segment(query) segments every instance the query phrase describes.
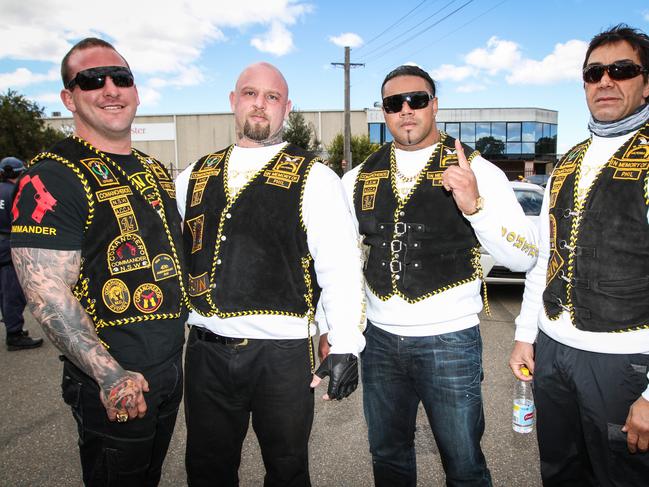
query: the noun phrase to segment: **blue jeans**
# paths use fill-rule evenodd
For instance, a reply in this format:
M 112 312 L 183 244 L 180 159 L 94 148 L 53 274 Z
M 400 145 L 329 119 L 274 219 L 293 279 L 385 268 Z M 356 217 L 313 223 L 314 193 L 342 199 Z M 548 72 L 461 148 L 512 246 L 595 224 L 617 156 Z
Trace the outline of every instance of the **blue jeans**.
M 427 337 L 403 337 L 389 333 L 369 323 L 366 333 L 366 347 L 361 356 L 365 419 L 366 418 L 376 486 L 416 486 L 417 478 L 414 440 L 418 405 L 422 402 L 438 447 L 445 472 L 448 486 L 491 486 L 491 479 L 480 444 L 484 429 L 484 420 L 481 391 L 482 367 L 482 343 L 478 326 L 456 332 Z

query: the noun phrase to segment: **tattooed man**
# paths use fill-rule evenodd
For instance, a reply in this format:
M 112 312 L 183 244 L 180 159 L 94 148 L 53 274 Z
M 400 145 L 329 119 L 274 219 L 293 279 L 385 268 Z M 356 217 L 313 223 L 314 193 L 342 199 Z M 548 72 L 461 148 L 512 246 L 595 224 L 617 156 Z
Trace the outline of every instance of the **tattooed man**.
M 90 37 L 76 44 L 63 59 L 61 69 L 64 88 L 60 98 L 73 115 L 76 133 L 35 158 L 20 181 L 13 213 L 12 254 L 31 311 L 55 346 L 62 352 L 63 370 L 62 393 L 77 422 L 84 484 L 89 485 L 149 486 L 158 484 L 163 461 L 171 438 L 182 393 L 181 353 L 184 340 L 183 325 L 187 315 L 181 278 L 180 223 L 172 180 L 160 163 L 131 147 L 131 127 L 139 100 L 133 76 L 125 59 L 107 42 Z

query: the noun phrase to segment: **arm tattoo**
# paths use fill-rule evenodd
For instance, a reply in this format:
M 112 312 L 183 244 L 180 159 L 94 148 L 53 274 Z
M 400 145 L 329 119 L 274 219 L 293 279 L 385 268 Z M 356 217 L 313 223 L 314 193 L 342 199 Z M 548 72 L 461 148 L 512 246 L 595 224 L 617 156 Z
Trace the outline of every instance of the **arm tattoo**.
M 72 289 L 78 278 L 81 252 L 26 248 L 13 248 L 12 253 L 14 265 L 27 300 L 30 311 L 41 325 L 45 333 L 52 342 L 66 357 L 97 382 L 101 389 L 109 390 L 116 384 L 123 381 L 126 372 L 105 349 L 100 342 L 92 321 L 73 294 Z

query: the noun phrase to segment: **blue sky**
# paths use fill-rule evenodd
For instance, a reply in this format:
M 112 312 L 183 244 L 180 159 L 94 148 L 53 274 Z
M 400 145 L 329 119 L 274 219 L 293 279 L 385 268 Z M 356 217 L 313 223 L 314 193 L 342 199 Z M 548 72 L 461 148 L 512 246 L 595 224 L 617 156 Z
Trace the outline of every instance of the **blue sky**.
M 440 108 L 491 107 L 538 107 L 559 110 L 559 152 L 586 137 L 587 113 L 580 76 L 580 68 L 588 40 L 597 32 L 622 21 L 649 33 L 649 3 L 645 0 L 622 0 L 615 2 L 596 0 L 401 0 L 397 1 L 281 0 L 182 0 L 114 0 L 74 2 L 67 0 L 0 0 L 0 92 L 12 89 L 38 102 L 50 114 L 53 110 L 67 114 L 58 97 L 61 86 L 58 74 L 60 59 L 77 40 L 91 34 L 112 41 L 133 67 L 141 99 L 140 114 L 200 113 L 229 111 L 228 94 L 243 66 L 262 59 L 279 66 L 288 80 L 292 102 L 300 109 L 341 109 L 343 105 L 343 71 L 329 63 L 343 61 L 343 45 L 352 45 L 351 61 L 366 64 L 352 71 L 351 106 L 355 109 L 370 107 L 380 99 L 380 85 L 386 73 L 397 65 L 410 62 L 424 67 L 437 81 Z

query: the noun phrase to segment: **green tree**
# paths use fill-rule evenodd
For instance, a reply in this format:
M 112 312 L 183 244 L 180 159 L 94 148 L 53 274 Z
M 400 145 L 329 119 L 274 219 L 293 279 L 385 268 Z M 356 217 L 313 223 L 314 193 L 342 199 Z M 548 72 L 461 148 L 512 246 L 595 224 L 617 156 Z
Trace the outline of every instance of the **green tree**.
M 361 136 L 351 136 L 352 168 L 363 162 L 368 156 L 375 152 L 380 148 L 380 144 L 371 143 L 367 135 Z M 338 133 L 327 147 L 327 151 L 329 155 L 327 165 L 332 169 L 340 176 L 343 174 L 342 165 L 344 142 L 343 134 Z
M 7 156 L 13 156 L 24 160 L 28 160 L 57 141 L 65 137 L 63 133 L 46 125 L 43 119 L 44 111 L 38 104 L 10 89 L 5 93 L 0 95 L 0 158 Z
M 292 143 L 306 150 L 318 150 L 320 144 L 315 135 L 315 131 L 312 125 L 306 122 L 303 114 L 297 110 L 292 110 L 289 114 L 283 137 L 285 141 Z
M 496 155 L 501 155 L 505 153 L 505 145 L 503 141 L 497 139 L 492 136 L 480 138 L 476 143 L 475 147 L 483 156 Z

